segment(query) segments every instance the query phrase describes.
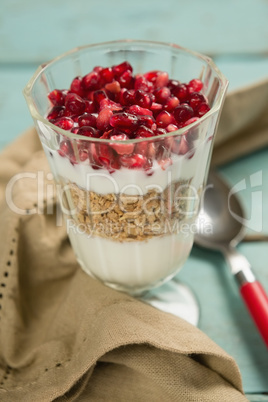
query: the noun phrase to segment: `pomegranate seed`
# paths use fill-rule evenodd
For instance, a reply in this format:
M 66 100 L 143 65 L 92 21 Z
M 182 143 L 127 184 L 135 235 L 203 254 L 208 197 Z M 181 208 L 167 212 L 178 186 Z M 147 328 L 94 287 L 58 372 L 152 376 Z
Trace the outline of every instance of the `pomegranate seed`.
M 57 119 L 52 123 L 55 125 L 65 130 L 71 130 L 74 124 L 74 122 L 71 118 L 67 117 L 61 117 Z
M 122 75 L 126 70 L 130 70 L 132 73 L 133 69 L 132 66 L 126 61 L 118 65 L 112 67 L 112 70 L 115 76 L 118 77 Z
M 193 123 L 199 120 L 199 118 L 197 117 L 193 117 L 191 118 L 184 123 L 183 125 L 184 127 Z
M 99 75 L 104 84 L 107 83 L 111 83 L 113 81 L 114 77 L 114 73 L 112 69 L 113 68 L 107 67 L 109 68 L 103 68 L 100 72 L 99 70 Z
M 93 101 L 85 100 L 85 112 L 88 113 L 92 113 L 96 112 L 96 109 L 94 104 Z
M 95 66 L 93 69 L 94 72 L 99 73 L 103 70 L 103 67 L 99 66 Z
M 154 115 L 155 116 L 157 116 L 161 111 L 163 108 L 164 107 L 160 104 L 155 102 L 153 102 L 150 108 Z
M 171 94 L 170 89 L 166 87 L 161 87 L 163 88 L 158 88 L 158 89 L 154 91 L 155 99 L 156 102 L 159 103 L 164 104 L 170 96 Z
M 209 105 L 206 103 L 202 103 L 197 107 L 196 112 L 199 117 L 201 117 L 209 111 L 210 109 Z
M 181 139 L 181 141 L 179 147 L 179 154 L 184 155 L 188 153 L 190 149 L 190 145 L 185 136 L 184 135 Z
M 82 78 L 83 77 L 79 76 L 75 78 L 74 78 L 72 82 L 70 87 L 70 91 L 73 93 L 75 93 L 81 97 L 83 97 L 85 96 L 85 92 L 83 87 L 82 84 Z
M 71 130 L 72 133 L 77 134 L 79 129 L 79 127 L 73 127 Z
M 138 121 L 139 125 L 143 125 L 151 129 L 153 129 L 154 125 L 156 128 L 155 121 L 155 120 L 153 116 L 143 115 L 139 115 L 138 117 Z
M 94 169 L 99 169 L 101 168 L 101 164 L 98 157 L 96 148 L 96 144 L 92 143 L 90 143 L 88 147 L 88 155 L 91 166 Z
M 52 91 L 48 94 L 49 101 L 50 100 L 52 104 L 52 105 L 57 106 L 63 106 L 64 104 L 65 95 L 64 95 L 63 91 L 56 89 Z
M 102 90 L 98 90 L 94 92 L 93 97 L 93 101 L 95 104 L 98 109 L 100 105 L 100 103 L 102 100 L 107 98 L 107 97 L 106 93 Z
M 115 129 L 110 129 L 112 130 L 105 131 L 101 137 L 99 138 L 104 139 L 110 139 L 113 134 L 114 130 Z
M 61 106 L 54 106 L 50 111 L 47 116 L 47 119 L 50 121 L 62 116 L 64 116 L 65 112 L 65 107 Z
M 132 156 L 121 156 L 120 159 L 122 166 L 132 169 L 138 168 L 137 169 L 143 168 L 147 161 L 147 158 L 144 156 L 139 154 L 135 154 Z
M 136 135 L 140 137 L 145 137 L 145 138 L 154 136 L 155 135 L 153 131 L 149 128 L 143 125 L 141 126 L 140 126 L 136 132 Z
M 82 80 L 82 84 L 85 90 L 90 91 L 97 90 L 99 87 L 100 77 L 98 72 L 94 71 L 91 72 L 83 77 Z
M 142 155 L 147 157 L 147 159 L 153 159 L 155 158 L 156 150 L 155 143 L 153 142 L 143 141 L 135 144 L 135 153 Z M 142 137 L 136 137 L 139 138 L 144 138 Z
M 132 114 L 141 116 L 141 115 L 145 116 L 144 115 L 152 116 L 153 115 L 152 111 L 146 108 L 143 108 L 137 105 L 133 105 L 128 108 L 128 112 Z
M 176 96 L 179 100 L 181 102 L 186 102 L 184 101 L 188 100 L 189 94 L 187 86 L 184 84 L 179 84 L 179 85 L 175 87 L 172 91 L 172 94 Z
M 65 156 L 69 156 L 73 155 L 73 150 L 71 142 L 68 140 L 64 140 L 60 142 L 60 146 L 58 151 L 59 155 L 63 157 Z
M 188 105 L 186 104 L 182 104 L 184 105 L 179 105 L 179 106 L 175 108 L 174 113 L 175 120 L 176 120 L 178 124 L 182 124 L 188 120 L 193 117 L 194 113 L 192 108 Z
M 157 77 L 160 72 L 161 71 L 155 70 L 151 71 L 150 71 L 144 74 L 144 77 L 149 81 L 153 83 L 155 83 Z
M 134 104 L 134 97 L 135 91 L 132 89 L 128 90 L 124 88 L 122 88 L 119 94 L 119 100 L 120 104 L 124 106 L 128 106 Z
M 172 95 L 168 98 L 167 99 L 164 105 L 163 109 L 169 112 L 173 112 L 174 110 L 179 104 L 180 103 L 178 98 L 177 97 Z
M 138 120 L 137 116 L 123 112 L 124 113 L 119 113 L 112 116 L 110 120 L 110 123 L 112 127 L 119 129 L 135 129 L 137 126 Z
M 99 108 L 101 112 L 104 109 L 109 109 L 113 111 L 122 111 L 123 108 L 122 107 L 119 103 L 116 103 L 111 100 L 107 98 L 101 100 Z
M 81 162 L 83 162 L 88 159 L 88 150 L 86 149 L 79 149 L 79 158 Z
M 99 133 L 98 132 L 95 128 L 88 126 L 84 126 L 80 127 L 77 133 L 79 135 L 80 135 L 93 138 L 97 138 L 99 137 Z
M 84 113 L 86 105 L 85 106 L 85 101 L 78 95 L 73 93 L 69 93 L 66 95 L 65 102 L 66 111 L 72 114 L 78 115 Z
M 145 92 L 141 90 L 136 90 L 135 93 L 134 98 L 135 104 L 144 108 L 150 108 L 152 104 L 152 99 L 151 94 Z
M 157 136 L 166 134 L 168 132 L 163 128 L 157 128 L 155 131 L 155 135 Z
M 200 92 L 202 90 L 203 86 L 203 84 L 201 80 L 197 79 L 194 79 L 189 82 L 188 87 L 189 93 L 196 92 Z
M 156 159 L 161 168 L 164 170 L 173 163 L 170 157 L 170 151 L 165 146 L 161 144 L 158 148 L 156 152 Z
M 159 73 L 156 78 L 155 85 L 156 88 L 160 88 L 164 87 L 168 84 L 169 80 L 169 76 L 167 72 L 159 72 Z
M 118 81 L 114 81 L 105 85 L 105 89 L 112 93 L 113 94 L 119 93 L 121 89 L 120 83 Z
M 177 125 L 173 124 L 169 124 L 166 128 L 167 132 L 171 132 L 175 131 L 179 129 Z
M 130 70 L 126 70 L 118 79 L 118 81 L 122 88 L 123 87 L 129 89 L 133 88 L 134 79 Z
M 85 113 L 78 117 L 78 123 L 79 127 L 86 126 L 90 126 L 95 128 L 97 127 L 96 123 L 97 119 L 97 115 L 93 114 Z
M 154 87 L 153 83 L 152 83 L 146 79 L 144 75 L 137 75 L 135 81 L 134 88 L 137 92 L 137 90 L 141 90 L 145 92 L 149 92 L 153 91 Z
M 190 94 L 189 100 L 189 104 L 194 110 L 202 103 L 206 103 L 206 99 L 205 98 L 202 94 L 195 92 L 194 92 Z
M 102 165 L 111 173 L 112 173 L 116 170 L 120 169 L 120 164 L 113 151 L 108 145 L 104 144 L 99 144 L 97 148 L 98 152 L 98 159 L 101 164 Z
M 106 108 L 101 110 L 96 120 L 97 128 L 100 130 L 107 130 L 110 125 L 110 120 L 113 115 L 113 111 L 110 109 Z
M 167 86 L 171 91 L 171 92 L 180 85 L 181 85 L 181 82 L 177 80 L 169 80 Z
M 128 155 L 132 153 L 134 149 L 134 144 L 130 143 L 122 144 L 116 144 L 110 143 L 110 145 L 117 153 L 118 154 L 122 155 L 126 154 Z M 129 139 L 126 134 L 117 134 L 119 135 L 115 135 L 111 136 L 111 140 L 118 141 L 122 141 L 129 140 Z
M 170 113 L 166 111 L 163 111 L 159 113 L 156 119 L 156 123 L 158 127 L 163 128 L 164 128 L 170 124 L 174 124 L 175 123 L 175 119 L 174 118 Z

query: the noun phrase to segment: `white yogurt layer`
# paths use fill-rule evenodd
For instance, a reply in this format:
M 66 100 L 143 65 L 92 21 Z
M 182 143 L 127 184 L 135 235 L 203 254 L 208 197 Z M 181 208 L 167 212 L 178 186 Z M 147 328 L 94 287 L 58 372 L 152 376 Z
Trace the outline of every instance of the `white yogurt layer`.
M 157 188 L 161 192 L 169 185 L 174 182 L 192 179 L 191 185 L 198 189 L 203 181 L 208 159 L 208 155 L 210 151 L 210 143 L 205 143 L 198 146 L 192 158 L 188 160 L 187 156 L 172 154 L 172 164 L 163 170 L 159 164 L 155 161 L 152 167 L 153 174 L 149 176 L 143 169 L 130 169 L 122 167 L 111 174 L 105 169 L 94 170 L 87 161 L 72 165 L 67 157 L 61 157 L 57 152 L 48 148 L 43 144 L 51 169 L 56 179 L 60 177 L 77 184 L 80 188 L 101 194 L 116 193 L 124 193 L 130 195 L 141 195 L 145 194 L 152 188 Z
M 119 242 L 99 237 L 90 237 L 84 233 L 78 233 L 77 229 L 71 228 L 68 232 L 72 245 L 78 260 L 85 272 L 94 277 L 108 284 L 114 284 L 131 291 L 142 290 L 161 283 L 162 280 L 177 272 L 181 267 L 189 255 L 193 242 L 193 236 L 190 234 L 173 234 L 160 237 L 155 237 L 145 241 L 125 242 Z

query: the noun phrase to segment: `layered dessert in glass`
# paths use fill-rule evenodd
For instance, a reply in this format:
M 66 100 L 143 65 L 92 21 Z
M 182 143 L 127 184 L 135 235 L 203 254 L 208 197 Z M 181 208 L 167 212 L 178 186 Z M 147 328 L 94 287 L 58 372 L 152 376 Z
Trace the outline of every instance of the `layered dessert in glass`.
M 177 273 L 190 253 L 195 230 L 194 223 L 199 210 L 200 198 L 207 174 L 218 115 L 227 84 L 213 63 L 208 59 L 176 46 L 147 42 L 121 41 L 76 49 L 41 68 L 25 89 L 25 93 L 53 174 L 58 185 L 61 204 L 66 220 L 67 231 L 78 260 L 84 270 L 89 274 L 114 288 L 136 294 L 159 285 Z

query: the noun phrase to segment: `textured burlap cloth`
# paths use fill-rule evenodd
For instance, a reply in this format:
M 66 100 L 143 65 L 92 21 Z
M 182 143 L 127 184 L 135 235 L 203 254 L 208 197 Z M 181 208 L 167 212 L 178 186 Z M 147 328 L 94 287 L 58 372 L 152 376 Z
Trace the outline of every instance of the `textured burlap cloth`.
M 108 288 L 85 274 L 77 264 L 63 225 L 56 226 L 57 212 L 55 195 L 47 162 L 35 130 L 31 129 L 7 148 L 0 157 L 0 261 L 0 400 L 13 402 L 72 401 L 199 401 L 232 402 L 245 401 L 239 370 L 233 359 L 199 330 L 181 319 L 159 311 L 128 296 Z M 264 132 L 263 114 L 268 101 L 267 83 L 258 87 L 258 108 L 251 100 L 257 88 L 248 88 L 244 94 L 237 92 L 228 97 L 220 125 L 214 161 L 219 163 L 231 157 L 225 154 L 227 147 L 237 156 L 257 147 L 251 145 L 245 150 L 246 143 L 245 134 L 250 135 L 251 127 L 255 127 L 255 137 L 262 138 L 262 146 L 267 142 L 267 124 Z M 233 145 L 242 135 L 244 130 L 243 147 Z M 12 188 L 12 196 L 7 203 L 5 193 L 9 196 Z M 18 180 L 20 171 L 25 177 Z M 14 211 L 14 207 L 22 209 Z

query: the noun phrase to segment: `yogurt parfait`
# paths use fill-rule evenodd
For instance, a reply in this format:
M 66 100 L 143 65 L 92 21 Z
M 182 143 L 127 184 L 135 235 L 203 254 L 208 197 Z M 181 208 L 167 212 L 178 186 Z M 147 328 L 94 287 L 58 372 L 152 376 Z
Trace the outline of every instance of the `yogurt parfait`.
M 138 294 L 150 288 L 158 286 L 175 275 L 185 262 L 191 250 L 195 231 L 195 223 L 207 174 L 220 107 L 227 84 L 211 61 L 177 46 L 146 42 L 123 41 L 80 48 L 56 59 L 38 71 L 25 89 L 26 99 L 31 102 L 30 108 L 54 177 L 61 190 L 59 194 L 68 234 L 79 263 L 87 273 L 112 287 L 133 294 Z

